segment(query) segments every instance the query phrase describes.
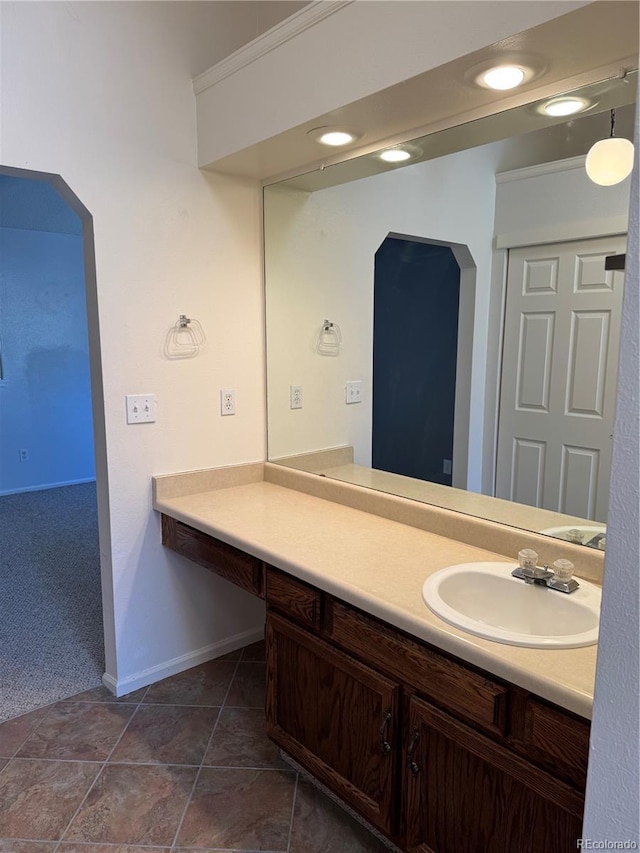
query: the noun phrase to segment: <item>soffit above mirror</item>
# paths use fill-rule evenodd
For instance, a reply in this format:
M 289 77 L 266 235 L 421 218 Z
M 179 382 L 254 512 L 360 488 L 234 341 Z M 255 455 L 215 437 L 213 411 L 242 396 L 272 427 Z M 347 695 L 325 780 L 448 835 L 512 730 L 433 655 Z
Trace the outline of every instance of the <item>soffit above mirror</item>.
M 228 174 L 261 179 L 266 184 L 355 158 L 391 144 L 410 140 L 532 102 L 562 91 L 574 90 L 637 67 L 638 3 L 613 0 L 589 4 L 536 27 L 510 37 L 304 123 L 207 165 L 210 169 Z M 496 92 L 477 85 L 468 78 L 473 68 L 499 61 L 520 61 L 533 67 L 534 75 L 529 82 L 510 92 Z M 353 127 L 362 134 L 349 149 L 334 153 L 320 145 L 308 134 L 311 129 L 324 125 Z

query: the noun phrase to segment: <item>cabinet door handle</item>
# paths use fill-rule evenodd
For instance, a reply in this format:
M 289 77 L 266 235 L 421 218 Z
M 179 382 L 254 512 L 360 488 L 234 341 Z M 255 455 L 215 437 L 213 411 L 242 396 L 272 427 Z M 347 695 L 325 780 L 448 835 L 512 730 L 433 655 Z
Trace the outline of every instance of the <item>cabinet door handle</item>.
M 382 753 L 389 753 L 392 748 L 390 744 L 385 737 L 387 728 L 392 718 L 392 713 L 388 710 L 384 712 L 382 723 L 379 731 L 380 745 Z
M 420 737 L 420 733 L 418 729 L 414 729 L 412 732 L 410 741 L 407 750 L 407 766 L 414 777 L 418 775 L 420 769 L 416 762 L 413 759 L 413 753 Z

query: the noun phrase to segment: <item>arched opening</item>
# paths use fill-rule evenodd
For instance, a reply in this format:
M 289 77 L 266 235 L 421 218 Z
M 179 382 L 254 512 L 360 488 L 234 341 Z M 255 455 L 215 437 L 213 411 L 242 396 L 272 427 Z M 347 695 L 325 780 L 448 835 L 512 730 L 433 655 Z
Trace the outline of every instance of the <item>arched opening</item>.
M 112 602 L 105 576 L 110 564 L 104 423 L 92 216 L 60 176 L 0 166 L 2 209 L 0 215 L 0 340 L 1 350 L 0 391 L 0 565 L 5 593 L 2 598 L 3 698 L 0 702 L 0 719 L 7 719 L 100 684 L 105 667 L 105 647 L 112 648 L 112 634 L 105 645 L 102 626 L 112 624 Z
M 372 464 L 374 468 L 459 488 L 467 488 L 471 367 L 475 297 L 475 265 L 467 246 L 390 232 L 376 252 L 374 282 L 373 383 Z

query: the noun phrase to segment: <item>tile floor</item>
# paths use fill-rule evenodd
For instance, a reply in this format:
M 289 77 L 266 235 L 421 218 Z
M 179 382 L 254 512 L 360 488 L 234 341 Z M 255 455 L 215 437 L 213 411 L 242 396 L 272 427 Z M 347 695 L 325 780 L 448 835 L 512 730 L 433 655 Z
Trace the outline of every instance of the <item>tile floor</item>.
M 280 853 L 386 853 L 382 844 L 281 760 L 277 749 L 264 734 L 264 643 L 258 643 L 118 699 L 101 687 L 0 724 L 0 853 L 135 853 L 241 851 Z

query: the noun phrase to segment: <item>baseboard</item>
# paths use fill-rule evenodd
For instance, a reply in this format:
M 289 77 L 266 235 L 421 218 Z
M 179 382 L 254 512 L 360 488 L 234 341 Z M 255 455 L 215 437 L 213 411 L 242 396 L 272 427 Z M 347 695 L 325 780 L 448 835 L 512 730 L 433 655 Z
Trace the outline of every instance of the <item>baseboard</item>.
M 117 698 L 200 664 L 227 654 L 255 642 L 262 640 L 264 636 L 264 623 L 259 626 L 237 634 L 149 668 L 122 679 L 116 679 L 110 673 L 105 673 L 102 678 L 103 683 Z
M 69 486 L 95 482 L 95 477 L 78 479 L 47 484 L 43 484 L 31 486 L 27 486 L 14 489 L 2 490 L 0 488 L 0 497 L 29 492 L 41 491 L 59 488 Z

